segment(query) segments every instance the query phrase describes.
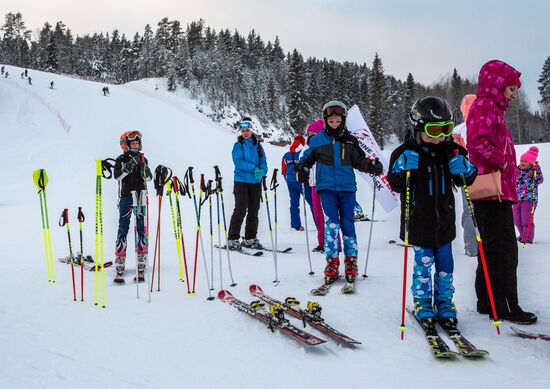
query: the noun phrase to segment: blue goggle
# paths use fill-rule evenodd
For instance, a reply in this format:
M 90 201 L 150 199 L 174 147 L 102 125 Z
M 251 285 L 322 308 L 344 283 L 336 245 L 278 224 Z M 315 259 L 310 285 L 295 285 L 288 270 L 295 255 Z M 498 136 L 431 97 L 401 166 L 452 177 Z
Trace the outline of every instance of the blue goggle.
M 239 126 L 241 127 L 239 128 L 245 128 L 250 129 L 252 127 L 252 123 L 249 121 L 245 121 L 241 122 Z

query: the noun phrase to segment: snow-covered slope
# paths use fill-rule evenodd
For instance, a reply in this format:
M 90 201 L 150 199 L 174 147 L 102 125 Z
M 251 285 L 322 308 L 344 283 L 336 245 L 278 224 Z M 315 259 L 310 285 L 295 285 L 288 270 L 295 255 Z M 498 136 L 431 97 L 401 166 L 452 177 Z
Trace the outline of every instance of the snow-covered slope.
M 423 337 L 410 320 L 404 341 L 399 340 L 402 264 L 402 249 L 385 243 L 397 236 L 399 212 L 374 215 L 383 221 L 375 224 L 367 281 L 358 282 L 356 295 L 344 296 L 335 290 L 320 300 L 326 321 L 364 344 L 351 350 L 330 342 L 309 350 L 216 300 L 209 303 L 202 263 L 198 267 L 197 294 L 190 298 L 178 277 L 178 267 L 167 200 L 163 203 L 162 246 L 162 290 L 148 304 L 145 286 L 141 286 L 142 299 L 135 299 L 135 285 L 112 286 L 113 269 L 107 269 L 106 309 L 93 307 L 93 273 L 86 274 L 85 304 L 72 302 L 70 266 L 55 262 L 57 284 L 47 284 L 38 198 L 31 176 L 34 169 L 45 168 L 49 176 L 48 195 L 54 259 L 68 254 L 66 231 L 56 224 L 62 209 L 69 207 L 74 247 L 78 243 L 76 209 L 81 205 L 87 217 L 84 227 L 85 253 L 93 254 L 95 187 L 95 158 L 117 157 L 119 136 L 124 129 L 139 129 L 143 134 L 144 151 L 153 169 L 159 163 L 170 167 L 181 176 L 189 165 L 213 178 L 213 165 L 219 165 L 225 178 L 228 219 L 233 205 L 231 148 L 236 136 L 198 113 L 192 101 L 185 101 L 159 89 L 155 92 L 154 81 L 141 81 L 121 86 L 110 86 L 111 97 L 102 97 L 101 84 L 32 71 L 33 86 L 25 80 L 0 78 L 0 162 L 2 177 L 0 200 L 2 263 L 0 318 L 0 388 L 198 388 L 439 387 L 549 387 L 550 343 L 518 339 L 505 324 L 499 337 L 487 318 L 476 313 L 473 283 L 476 261 L 465 256 L 460 238 L 455 242 L 455 299 L 463 332 L 478 346 L 489 350 L 492 357 L 481 361 L 460 360 L 445 362 L 434 360 Z M 279 244 L 294 247 L 293 254 L 279 255 L 280 286 L 273 287 L 273 260 L 267 252 L 262 259 L 232 254 L 233 273 L 238 286 L 230 288 L 236 297 L 249 301 L 248 285 L 258 282 L 268 294 L 281 298 L 293 296 L 307 303 L 309 290 L 320 284 L 324 260 L 321 254 L 312 254 L 315 276 L 309 277 L 304 234 L 290 231 L 287 193 L 283 183 L 279 189 Z M 540 316 L 535 329 L 550 332 L 550 304 L 547 293 L 550 266 L 543 252 L 548 249 L 550 221 L 545 210 L 550 197 L 543 183 L 537 218 L 537 244 L 520 250 L 519 287 L 521 305 Z M 115 182 L 104 180 L 104 218 L 106 258 L 111 259 L 117 226 L 117 188 Z M 184 200 L 184 231 L 190 259 L 196 225 L 191 200 Z M 362 272 L 368 235 L 368 223 L 357 224 Z M 278 166 L 284 149 L 266 145 L 270 169 Z M 359 201 L 369 210 L 372 196 L 365 183 L 360 182 Z M 267 245 L 270 238 L 263 204 L 259 237 Z M 550 145 L 540 145 L 541 167 L 549 166 Z M 151 225 L 157 220 L 156 200 L 151 196 Z M 224 255 L 224 288 L 229 286 Z M 221 279 L 215 266 L 215 286 L 218 290 Z M 7 67 L 12 75 L 21 74 L 21 69 Z M 127 259 L 129 272 L 134 268 L 132 255 Z M 48 89 L 51 79 L 55 82 L 55 90 Z M 310 227 L 310 243 L 316 235 Z M 202 225 L 209 223 L 206 212 Z M 204 236 L 208 251 L 207 227 Z

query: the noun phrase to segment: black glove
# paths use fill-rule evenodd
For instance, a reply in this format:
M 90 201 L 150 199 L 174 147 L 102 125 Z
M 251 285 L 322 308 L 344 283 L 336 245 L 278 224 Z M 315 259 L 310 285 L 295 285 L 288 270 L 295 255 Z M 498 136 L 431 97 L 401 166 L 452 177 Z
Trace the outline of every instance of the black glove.
M 122 170 L 125 173 L 129 173 L 133 172 L 138 165 L 140 161 L 140 156 L 138 155 L 136 155 L 123 165 Z
M 377 157 L 373 159 L 368 159 L 367 158 L 365 166 L 364 164 L 364 172 L 377 176 L 383 173 L 383 166 Z
M 302 183 L 308 183 L 309 181 L 309 175 L 310 169 L 306 167 L 301 165 L 297 165 L 296 167 L 297 173 L 297 180 Z
M 146 178 L 152 177 L 151 176 L 151 172 L 147 164 L 140 164 L 139 166 L 140 172 L 140 176 Z

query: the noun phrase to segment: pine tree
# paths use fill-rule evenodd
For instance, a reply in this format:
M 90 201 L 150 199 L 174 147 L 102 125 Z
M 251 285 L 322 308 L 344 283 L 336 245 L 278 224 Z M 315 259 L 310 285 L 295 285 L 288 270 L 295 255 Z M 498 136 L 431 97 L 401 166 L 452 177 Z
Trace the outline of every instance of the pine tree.
M 4 32 L 3 37 L 3 51 L 6 50 L 3 54 L 7 60 L 11 63 L 25 66 L 28 64 L 29 58 L 28 54 L 29 50 L 28 41 L 30 41 L 31 31 L 26 29 L 21 12 L 15 13 L 9 12 L 5 17 L 5 22 L 1 28 Z
M 376 53 L 371 70 L 370 77 L 370 105 L 369 126 L 376 140 L 381 148 L 384 149 L 385 139 L 389 132 L 389 123 L 388 96 L 388 88 L 384 74 L 384 69 L 378 53 Z
M 453 115 L 455 123 L 459 123 L 463 121 L 462 115 L 460 109 L 460 105 L 462 97 L 462 80 L 455 67 L 451 77 L 450 87 L 451 97 L 450 103 L 451 111 Z
M 305 68 L 302 55 L 294 48 L 291 58 L 289 66 L 288 80 L 287 85 L 288 85 L 287 98 L 290 123 L 295 133 L 302 134 L 305 132 L 305 128 L 307 124 L 309 109 L 306 102 L 306 94 L 305 85 L 306 79 Z
M 542 111 L 546 116 L 550 126 L 550 56 L 548 56 L 544 63 L 541 73 L 538 79 L 539 84 L 538 88 L 541 98 L 538 102 L 540 104 Z

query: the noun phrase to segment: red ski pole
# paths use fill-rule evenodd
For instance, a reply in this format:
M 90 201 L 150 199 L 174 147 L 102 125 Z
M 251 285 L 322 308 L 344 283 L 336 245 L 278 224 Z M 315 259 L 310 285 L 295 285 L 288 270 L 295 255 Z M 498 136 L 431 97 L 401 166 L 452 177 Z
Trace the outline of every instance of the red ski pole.
M 60 227 L 66 226 L 68 238 L 69 248 L 69 252 L 70 254 L 69 259 L 71 267 L 72 282 L 73 292 L 73 297 L 74 301 L 77 301 L 76 292 L 76 285 L 75 280 L 74 265 L 72 247 L 71 239 L 70 235 L 69 222 L 68 209 L 64 209 L 60 218 L 59 223 Z
M 404 338 L 404 332 L 406 331 L 405 320 L 406 293 L 407 275 L 408 249 L 409 226 L 410 200 L 410 170 L 406 170 L 406 193 L 405 197 L 406 201 L 405 206 L 405 220 L 404 243 L 404 256 L 403 279 L 402 299 L 401 320 L 400 330 L 401 332 L 401 340 L 405 339 Z
M 84 302 L 84 264 L 83 241 L 83 233 L 82 226 L 85 219 L 84 215 L 82 211 L 82 207 L 78 207 L 78 216 L 77 216 L 79 223 L 80 231 L 80 257 L 79 262 L 80 260 L 81 274 L 81 302 Z
M 474 209 L 471 200 L 470 196 L 464 175 L 462 173 L 460 176 L 462 181 L 463 189 L 467 202 L 471 218 L 473 223 L 478 247 L 487 288 L 487 291 L 490 302 L 492 312 L 493 316 L 493 320 L 492 324 L 496 327 L 497 334 L 500 334 L 500 327 L 501 323 L 498 319 L 495 304 L 487 265 L 484 251 L 480 234 L 475 217 Z M 459 153 L 456 149 L 452 152 L 456 155 Z

